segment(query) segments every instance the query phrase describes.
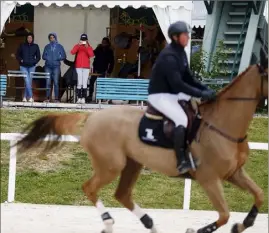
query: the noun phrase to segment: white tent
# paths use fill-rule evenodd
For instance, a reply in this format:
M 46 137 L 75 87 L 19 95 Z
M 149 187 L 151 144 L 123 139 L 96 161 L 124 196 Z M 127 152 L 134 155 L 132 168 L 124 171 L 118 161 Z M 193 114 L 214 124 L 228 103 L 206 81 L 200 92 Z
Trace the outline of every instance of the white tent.
M 14 8 L 18 4 L 23 5 L 29 3 L 34 6 L 37 6 L 42 3 L 43 5 L 48 7 L 52 4 L 55 4 L 60 7 L 65 5 L 69 5 L 71 7 L 75 7 L 78 5 L 82 5 L 82 7 L 95 6 L 93 7 L 99 8 L 106 5 L 109 9 L 119 5 L 122 9 L 130 6 L 134 8 L 147 7 L 151 7 L 155 14 L 160 26 L 167 41 L 169 41 L 167 34 L 167 30 L 170 24 L 178 20 L 183 20 L 193 26 L 204 26 L 207 12 L 203 1 L 198 2 L 186 1 L 1 1 L 1 33 L 3 29 L 5 24 Z M 190 43 L 186 50 L 189 59 L 190 55 Z M 192 14 L 195 13 L 195 15 Z
M 267 0 L 265 6 L 264 10 L 264 14 L 262 15 L 264 15 L 267 22 L 268 24 L 268 13 L 269 15 L 268 8 L 268 2 Z

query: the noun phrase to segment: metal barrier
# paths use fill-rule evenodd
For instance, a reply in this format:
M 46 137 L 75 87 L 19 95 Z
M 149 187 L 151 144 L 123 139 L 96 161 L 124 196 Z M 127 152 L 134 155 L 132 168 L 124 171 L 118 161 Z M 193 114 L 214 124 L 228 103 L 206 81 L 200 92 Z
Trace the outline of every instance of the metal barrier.
M 8 192 L 8 197 L 7 202 L 14 202 L 15 198 L 16 173 L 17 150 L 16 144 L 18 140 L 25 136 L 25 134 L 15 133 L 1 133 L 1 140 L 10 141 L 10 154 L 9 171 Z M 189 179 L 185 179 L 184 192 L 183 209 L 185 210 L 189 210 L 190 206 L 191 190 L 191 180 Z M 80 138 L 79 136 L 71 135 L 64 135 L 59 139 L 54 135 L 50 135 L 43 139 L 45 141 L 53 141 L 57 140 L 67 142 L 77 142 L 81 139 Z M 250 142 L 249 145 L 250 149 L 257 150 L 268 150 L 268 143 L 258 143 Z
M 8 70 L 8 75 L 7 75 L 9 79 L 8 80 L 8 87 L 10 87 L 10 78 L 12 77 L 16 78 L 17 77 L 21 77 L 26 78 L 27 76 L 27 72 L 23 71 L 20 71 Z M 50 79 L 50 73 L 42 72 L 30 72 L 30 77 L 32 80 L 35 79 Z M 48 88 L 31 88 L 34 90 L 45 90 L 50 89 L 50 87 Z M 14 88 L 17 89 L 25 89 L 25 83 L 24 81 L 24 86 L 18 87 L 15 86 Z
M 229 84 L 230 82 L 230 81 L 226 79 L 227 80 L 223 79 L 217 79 L 213 78 L 215 79 L 202 79 L 202 83 L 208 85 L 220 85 Z

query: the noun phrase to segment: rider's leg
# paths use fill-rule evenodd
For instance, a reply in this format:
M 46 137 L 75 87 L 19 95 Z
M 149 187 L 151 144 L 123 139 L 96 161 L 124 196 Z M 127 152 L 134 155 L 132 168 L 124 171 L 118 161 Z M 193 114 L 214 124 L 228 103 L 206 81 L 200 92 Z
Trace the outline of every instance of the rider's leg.
M 176 95 L 161 93 L 163 94 L 157 94 L 149 95 L 148 99 L 151 105 L 170 119 L 174 122 L 176 127 L 174 131 L 174 144 L 176 153 L 177 161 L 177 167 L 180 174 L 188 172 L 192 167 L 190 162 L 187 157 L 186 148 L 186 130 L 188 122 L 188 119 L 184 111 L 181 107 L 178 102 L 178 95 Z

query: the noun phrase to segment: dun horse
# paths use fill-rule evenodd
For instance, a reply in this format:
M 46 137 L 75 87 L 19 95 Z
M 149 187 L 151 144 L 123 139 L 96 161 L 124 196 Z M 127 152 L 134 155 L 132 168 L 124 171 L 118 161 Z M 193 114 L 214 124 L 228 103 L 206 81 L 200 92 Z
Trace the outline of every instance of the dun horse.
M 126 106 L 106 109 L 92 114 L 84 113 L 50 114 L 42 117 L 31 123 L 25 131 L 29 134 L 18 142 L 19 150 L 22 152 L 39 145 L 45 136 L 52 133 L 58 135 L 74 134 L 80 121 L 85 122 L 81 133 L 80 142 L 84 149 L 88 153 L 94 172 L 91 178 L 83 184 L 83 190 L 87 197 L 99 211 L 105 226 L 104 233 L 111 233 L 114 221 L 98 197 L 99 190 L 114 180 L 120 175 L 120 181 L 115 193 L 115 198 L 138 217 L 145 227 L 153 232 L 157 232 L 153 219 L 140 208 L 132 199 L 132 191 L 141 171 L 143 165 L 153 170 L 168 176 L 178 176 L 175 154 L 170 144 L 169 133 L 173 128 L 170 121 L 152 109 L 148 109 L 146 114 L 141 110 Z M 236 186 L 248 192 L 254 196 L 255 201 L 249 213 L 242 223 L 234 224 L 231 233 L 239 233 L 252 226 L 264 199 L 262 189 L 248 176 L 243 167 L 248 157 L 249 149 L 246 134 L 257 105 L 262 98 L 268 97 L 268 59 L 261 49 L 260 58 L 260 64 L 250 66 L 226 87 L 218 93 L 216 101 L 210 102 L 205 102 L 199 106 L 199 113 L 202 119 L 197 116 L 189 120 L 193 122 L 189 138 L 189 149 L 194 158 L 199 160 L 199 166 L 189 173 L 190 177 L 198 182 L 204 190 L 214 207 L 218 211 L 219 217 L 216 221 L 196 231 L 192 229 L 187 229 L 187 233 L 210 233 L 227 223 L 229 216 L 229 210 L 223 194 L 223 181 L 226 180 Z M 46 150 L 52 149 L 57 143 L 48 142 Z M 142 133 L 146 130 L 146 136 Z

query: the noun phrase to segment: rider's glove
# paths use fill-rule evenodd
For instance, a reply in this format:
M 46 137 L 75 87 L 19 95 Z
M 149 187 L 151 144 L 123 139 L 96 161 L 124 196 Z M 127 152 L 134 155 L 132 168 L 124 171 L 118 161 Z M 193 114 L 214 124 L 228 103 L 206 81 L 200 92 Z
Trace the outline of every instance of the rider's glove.
M 203 90 L 201 94 L 202 99 L 205 101 L 215 100 L 216 99 L 216 95 L 215 91 L 214 91 L 210 89 L 211 90 Z

